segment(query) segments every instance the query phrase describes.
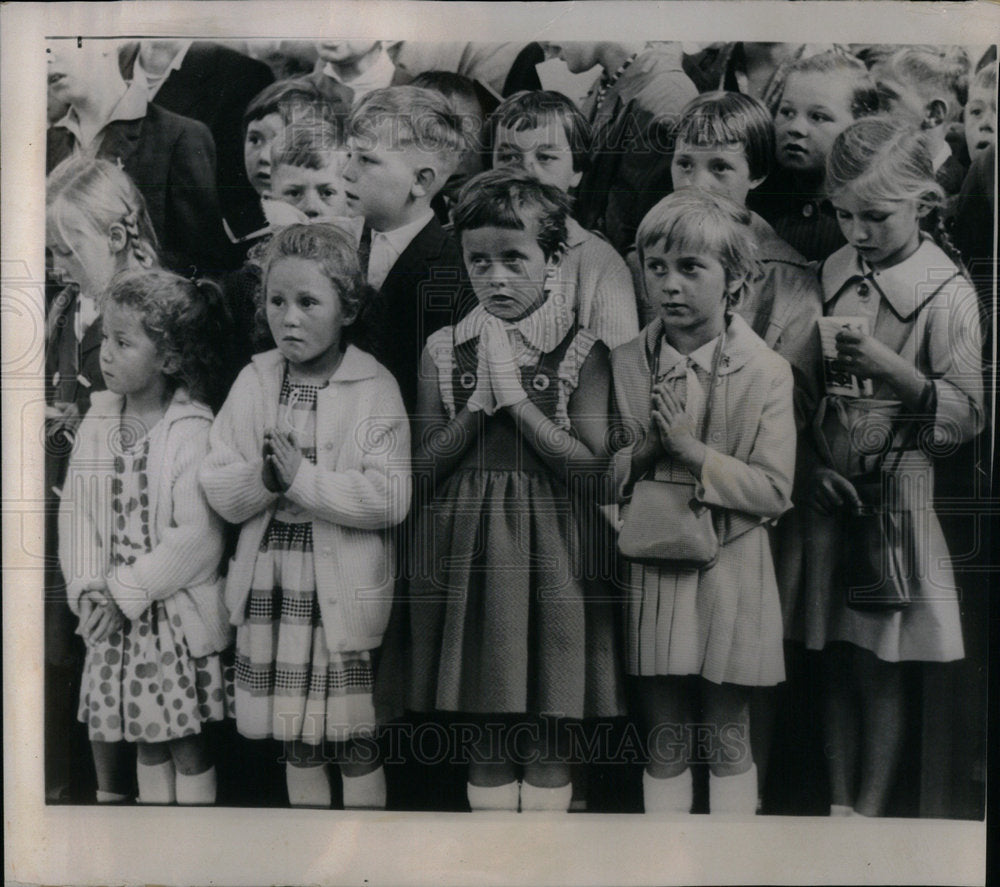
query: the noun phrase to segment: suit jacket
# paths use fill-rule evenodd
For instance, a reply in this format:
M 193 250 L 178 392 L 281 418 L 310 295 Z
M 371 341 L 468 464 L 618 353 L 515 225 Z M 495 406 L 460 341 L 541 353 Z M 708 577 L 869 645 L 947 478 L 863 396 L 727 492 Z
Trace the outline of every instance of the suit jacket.
M 97 157 L 120 163 L 142 193 L 155 231 L 159 239 L 163 265 L 187 275 L 194 265 L 200 273 L 216 273 L 228 267 L 230 249 L 223 229 L 215 181 L 215 149 L 210 131 L 204 124 L 172 113 L 152 103 L 147 106 L 146 115 L 137 119 L 112 121 L 104 129 Z M 74 151 L 74 136 L 67 128 L 49 127 L 47 138 L 47 173 Z
M 222 213 L 235 233 L 248 233 L 251 229 L 242 224 L 245 218 L 250 225 L 259 220 L 258 196 L 246 176 L 243 154 L 242 119 L 248 103 L 275 79 L 268 65 L 226 47 L 211 42 L 197 41 L 191 44 L 179 68 L 171 72 L 155 95 L 154 102 L 166 110 L 204 123 L 211 131 L 217 155 L 216 181 Z M 132 78 L 139 47 L 137 43 L 128 56 L 122 59 L 123 74 L 128 81 Z
M 425 225 L 392 266 L 364 320 L 372 342 L 365 342 L 397 379 L 408 414 L 412 415 L 416 407 L 418 374 L 422 350 L 428 336 L 442 327 L 456 323 L 475 303 L 458 244 L 434 217 Z

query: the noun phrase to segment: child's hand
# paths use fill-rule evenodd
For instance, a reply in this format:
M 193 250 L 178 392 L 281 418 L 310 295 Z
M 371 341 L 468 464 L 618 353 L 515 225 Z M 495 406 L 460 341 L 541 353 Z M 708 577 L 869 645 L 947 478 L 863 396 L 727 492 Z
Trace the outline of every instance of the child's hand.
M 816 470 L 814 474 L 811 504 L 814 509 L 822 513 L 830 514 L 846 505 L 854 507 L 861 507 L 862 503 L 853 485 L 846 478 L 829 468 L 821 467 Z
M 286 434 L 274 430 L 265 433 L 265 445 L 270 444 L 271 455 L 267 458 L 272 467 L 280 492 L 287 490 L 292 484 L 302 461 L 302 455 L 295 443 L 293 431 Z
M 893 371 L 900 359 L 898 354 L 873 336 L 852 330 L 840 330 L 835 337 L 838 359 L 844 370 L 862 379 L 877 379 L 885 376 Z
M 56 401 L 50 405 L 46 405 L 45 412 L 45 419 L 48 426 L 48 434 L 52 436 L 62 433 L 74 434 L 81 418 L 77 404 L 73 402 Z
M 651 417 L 662 447 L 665 453 L 698 473 L 704 460 L 703 445 L 695 436 L 683 404 L 671 387 L 664 382 L 660 382 L 653 389 Z
M 93 645 L 104 641 L 112 634 L 120 629 L 125 621 L 123 615 L 117 606 L 113 601 L 109 601 L 104 604 L 94 606 L 89 615 L 88 621 L 83 627 L 83 632 L 86 643 Z
M 262 472 L 261 476 L 264 487 L 270 492 L 275 493 L 280 493 L 284 491 L 276 474 L 272 459 L 273 453 L 271 442 L 272 435 L 278 433 L 271 430 L 265 431 L 264 441 L 262 449 L 263 461 Z
M 481 337 L 477 353 L 477 385 L 467 404 L 467 408 L 472 412 L 482 411 L 488 416 L 494 415 L 498 407 L 493 391 L 489 364 L 483 339 Z
M 485 349 L 493 395 L 499 407 L 512 407 L 528 398 L 521 382 L 520 373 L 506 329 L 500 321 L 491 319 L 484 326 L 480 340 L 480 347 Z

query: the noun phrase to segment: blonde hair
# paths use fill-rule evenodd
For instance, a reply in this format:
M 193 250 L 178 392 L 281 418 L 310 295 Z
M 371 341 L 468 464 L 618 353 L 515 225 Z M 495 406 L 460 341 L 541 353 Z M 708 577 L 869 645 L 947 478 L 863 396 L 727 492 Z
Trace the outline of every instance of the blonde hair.
M 136 267 L 153 268 L 159 264 L 157 239 L 142 195 L 130 177 L 118 166 L 106 160 L 79 156 L 66 159 L 52 170 L 46 180 L 46 223 L 64 243 L 70 240 L 66 235 L 67 212 L 74 212 L 99 236 L 106 236 L 114 225 L 122 225 L 127 237 L 123 267 L 129 267 L 128 256 L 134 259 Z
M 644 264 L 646 249 L 662 241 L 692 249 L 696 253 L 707 251 L 716 257 L 725 270 L 727 282 L 742 278 L 742 284 L 735 292 L 727 294 L 727 310 L 734 308 L 743 297 L 749 287 L 760 275 L 756 243 L 750 228 L 751 216 L 749 211 L 726 197 L 698 188 L 686 188 L 677 191 L 660 200 L 643 218 L 637 230 L 636 244 L 640 266 Z
M 897 201 L 915 199 L 934 207 L 943 204 L 944 193 L 935 179 L 931 156 L 922 132 L 885 117 L 873 117 L 856 121 L 836 137 L 827 160 L 826 189 L 828 197 L 849 186 L 873 201 Z

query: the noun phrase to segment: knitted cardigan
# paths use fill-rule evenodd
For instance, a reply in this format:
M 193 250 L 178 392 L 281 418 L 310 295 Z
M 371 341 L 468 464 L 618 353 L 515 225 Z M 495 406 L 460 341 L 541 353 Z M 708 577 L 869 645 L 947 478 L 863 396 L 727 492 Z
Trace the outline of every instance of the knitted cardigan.
M 69 607 L 79 614 L 80 597 L 92 584 L 103 582 L 126 618 L 135 621 L 153 602 L 174 596 L 190 655 L 197 657 L 224 650 L 231 638 L 218 570 L 224 543 L 222 523 L 210 508 L 198 484 L 198 469 L 207 450 L 212 414 L 207 406 L 191 400 L 185 389 L 177 389 L 161 421 L 149 430 L 148 477 L 151 551 L 139 556 L 132 565 L 111 567 L 109 544 L 113 516 L 111 483 L 114 478 L 116 451 L 140 430 L 122 420 L 123 396 L 107 391 L 93 393 L 91 405 L 78 430 L 62 494 L 58 531 L 60 559 L 66 580 Z
M 316 465 L 304 458 L 285 496 L 312 515 L 317 595 L 330 651 L 369 650 L 380 646 L 392 603 L 395 573 L 395 544 L 388 528 L 403 522 L 410 505 L 410 426 L 396 382 L 389 371 L 368 354 L 351 345 L 325 388 L 318 390 L 316 404 Z M 229 566 L 226 585 L 226 602 L 233 624 L 244 623 L 254 566 L 261 543 L 280 497 L 266 489 L 262 479 L 264 431 L 278 425 L 278 402 L 286 361 L 277 349 L 256 355 L 238 377 L 211 430 L 209 453 L 199 475 L 209 502 L 226 520 L 243 525 L 235 555 Z

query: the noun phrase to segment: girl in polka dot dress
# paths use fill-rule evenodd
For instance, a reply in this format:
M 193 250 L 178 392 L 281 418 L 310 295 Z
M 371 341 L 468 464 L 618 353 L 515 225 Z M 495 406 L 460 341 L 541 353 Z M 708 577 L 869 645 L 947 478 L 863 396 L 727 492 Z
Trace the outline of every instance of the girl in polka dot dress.
M 251 739 L 277 738 L 285 744 L 287 794 L 293 806 L 330 807 L 332 796 L 326 760 L 339 763 L 345 807 L 385 807 L 385 778 L 374 739 L 375 721 L 372 697 L 375 658 L 388 620 L 394 584 L 394 549 L 390 527 L 403 521 L 409 506 L 409 424 L 396 381 L 372 356 L 347 342 L 366 289 L 353 239 L 331 224 L 291 225 L 274 236 L 263 259 L 264 309 L 277 349 L 257 355 L 238 377 L 213 426 L 201 480 L 211 505 L 230 522 L 242 524 L 238 546 L 227 575 L 226 603 L 236 626 L 236 715 L 238 732 Z
M 108 391 L 95 393 L 74 444 L 60 510 L 59 543 L 69 602 L 87 646 L 79 710 L 80 720 L 88 724 L 101 802 L 126 801 L 132 787 L 121 771 L 122 740 L 136 744 L 139 803 L 211 804 L 215 802 L 216 778 L 203 733 L 204 723 L 225 718 L 226 701 L 220 652 L 228 645 L 230 632 L 217 570 L 223 550 L 223 528 L 198 485 L 197 472 L 207 450 L 214 390 L 224 378 L 219 357 L 210 343 L 226 340 L 220 295 L 213 285 L 189 281 L 164 271 L 134 271 L 117 277 L 104 303 L 101 366 Z

